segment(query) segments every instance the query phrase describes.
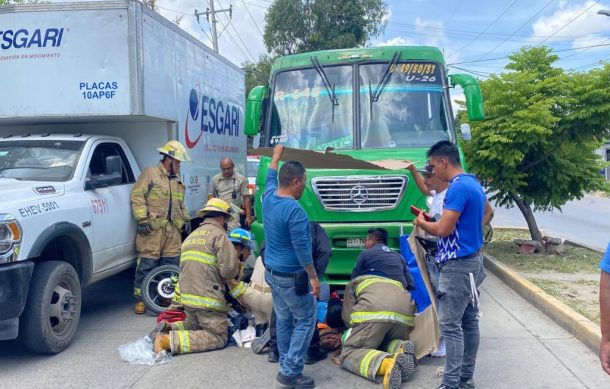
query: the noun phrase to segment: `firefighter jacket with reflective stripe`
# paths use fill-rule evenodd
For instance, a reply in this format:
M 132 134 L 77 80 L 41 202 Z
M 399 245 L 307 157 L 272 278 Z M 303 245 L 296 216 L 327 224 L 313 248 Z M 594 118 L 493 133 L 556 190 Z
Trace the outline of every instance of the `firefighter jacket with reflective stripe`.
M 132 209 L 134 216 L 137 220 L 147 219 L 152 229 L 157 229 L 163 227 L 171 220 L 174 225 L 180 230 L 189 218 L 189 213 L 184 204 L 185 186 L 179 181 L 178 177 L 169 178 L 169 174 L 160 162 L 157 166 L 149 167 L 143 170 L 132 190 L 131 197 Z
M 225 294 L 227 280 L 234 279 L 239 273 L 239 261 L 236 250 L 228 238 L 225 230 L 216 220 L 205 219 L 202 225 L 189 235 L 184 242 L 181 250 L 180 265 L 181 269 L 175 297 L 175 302 L 191 308 L 206 309 L 223 312 L 227 310 Z
M 414 322 L 415 305 L 409 293 L 400 282 L 384 277 L 373 275 L 365 275 L 353 279 L 346 287 L 342 313 L 342 317 L 347 327 L 352 327 L 360 323 L 369 322 L 387 322 L 413 326 Z

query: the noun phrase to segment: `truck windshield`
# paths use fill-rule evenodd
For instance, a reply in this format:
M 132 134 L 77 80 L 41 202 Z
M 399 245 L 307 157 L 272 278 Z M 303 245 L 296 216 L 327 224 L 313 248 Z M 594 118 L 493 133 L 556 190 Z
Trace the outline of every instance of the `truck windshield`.
M 400 62 L 388 68 L 388 64 L 368 64 L 359 66 L 361 110 L 361 148 L 418 147 L 428 147 L 440 140 L 448 140 L 450 135 L 446 114 L 442 76 L 439 65 L 425 62 Z M 377 93 L 377 100 L 373 99 L 375 90 L 388 70 L 390 75 L 389 80 Z
M 12 178 L 27 181 L 50 181 L 59 182 L 68 180 L 72 175 L 81 149 L 84 141 L 34 140 L 19 140 L 17 141 L 0 141 L 0 178 Z
M 269 142 L 271 146 L 280 143 L 293 148 L 313 150 L 323 150 L 330 146 L 336 149 L 353 149 L 353 105 L 352 70 L 351 66 L 323 67 L 323 72 L 326 76 L 330 84 L 330 88 L 325 87 L 321 74 L 314 68 L 301 69 L 283 72 L 276 77 L 273 99 Z M 333 88 L 336 98 L 331 99 Z

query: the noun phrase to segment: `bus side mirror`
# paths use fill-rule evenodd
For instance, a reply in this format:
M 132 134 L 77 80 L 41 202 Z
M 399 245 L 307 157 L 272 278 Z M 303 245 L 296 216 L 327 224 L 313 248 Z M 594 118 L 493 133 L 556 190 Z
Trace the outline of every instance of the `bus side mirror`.
M 244 131 L 247 136 L 254 136 L 259 134 L 263 110 L 263 102 L 267 97 L 270 89 L 266 86 L 256 86 L 249 92 L 246 104 L 245 123 Z
M 461 86 L 465 94 L 467 111 L 468 117 L 470 121 L 479 121 L 484 119 L 484 113 L 482 93 L 478 81 L 473 76 L 465 74 L 449 74 L 449 80 L 452 87 L 456 85 Z
M 470 124 L 465 123 L 463 124 L 461 124 L 460 128 L 462 136 L 462 138 L 466 141 L 472 140 L 471 139 L 471 129 L 469 125 Z

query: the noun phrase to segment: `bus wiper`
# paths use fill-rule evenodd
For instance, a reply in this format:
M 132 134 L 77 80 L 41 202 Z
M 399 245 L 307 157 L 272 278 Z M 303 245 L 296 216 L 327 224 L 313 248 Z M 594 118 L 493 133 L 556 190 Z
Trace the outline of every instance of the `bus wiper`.
M 339 102 L 335 90 L 335 84 L 331 85 L 327 75 L 324 70 L 319 61 L 316 57 L 311 57 L 311 61 L 322 80 L 325 88 L 328 94 L 332 104 L 332 123 L 334 123 L 334 116 L 335 106 L 339 106 Z
M 372 109 L 373 103 L 377 102 L 385 87 L 389 81 L 391 75 L 390 71 L 392 67 L 397 63 L 400 58 L 400 52 L 396 51 L 393 56 L 391 60 L 388 64 L 385 70 L 381 80 L 376 87 L 374 93 L 372 90 L 370 80 L 369 81 L 369 89 L 370 107 L 369 111 L 371 120 L 372 120 L 373 113 L 372 115 L 373 110 Z

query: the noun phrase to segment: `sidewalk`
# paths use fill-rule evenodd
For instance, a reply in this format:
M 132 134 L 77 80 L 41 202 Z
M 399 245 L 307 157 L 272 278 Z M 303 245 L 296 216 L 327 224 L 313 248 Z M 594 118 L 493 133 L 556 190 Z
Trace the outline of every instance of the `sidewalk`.
M 174 357 L 170 364 L 155 367 L 133 366 L 121 361 L 116 349 L 120 345 L 134 340 L 151 329 L 155 319 L 150 316 L 136 316 L 131 312 L 130 283 L 132 273 L 127 272 L 87 289 L 83 315 L 75 343 L 63 353 L 52 357 L 28 355 L 13 344 L 0 343 L 0 380 L 6 388 L 35 388 L 48 387 L 81 388 L 131 387 L 144 389 L 157 388 L 225 388 L 229 387 L 262 388 L 273 388 L 278 365 L 268 363 L 265 356 L 254 355 L 251 350 L 232 347 L 218 351 Z M 489 275 L 481 289 L 482 295 L 481 342 L 475 379 L 479 389 L 548 388 L 610 388 L 610 378 L 601 369 L 596 355 L 572 336 L 522 299 L 493 275 Z M 327 360 L 312 366 L 306 366 L 305 373 L 315 376 L 318 388 L 381 388 L 340 368 Z M 404 388 L 436 388 L 441 380 L 433 374 L 443 363 L 442 359 L 425 358 L 412 379 L 404 384 Z

